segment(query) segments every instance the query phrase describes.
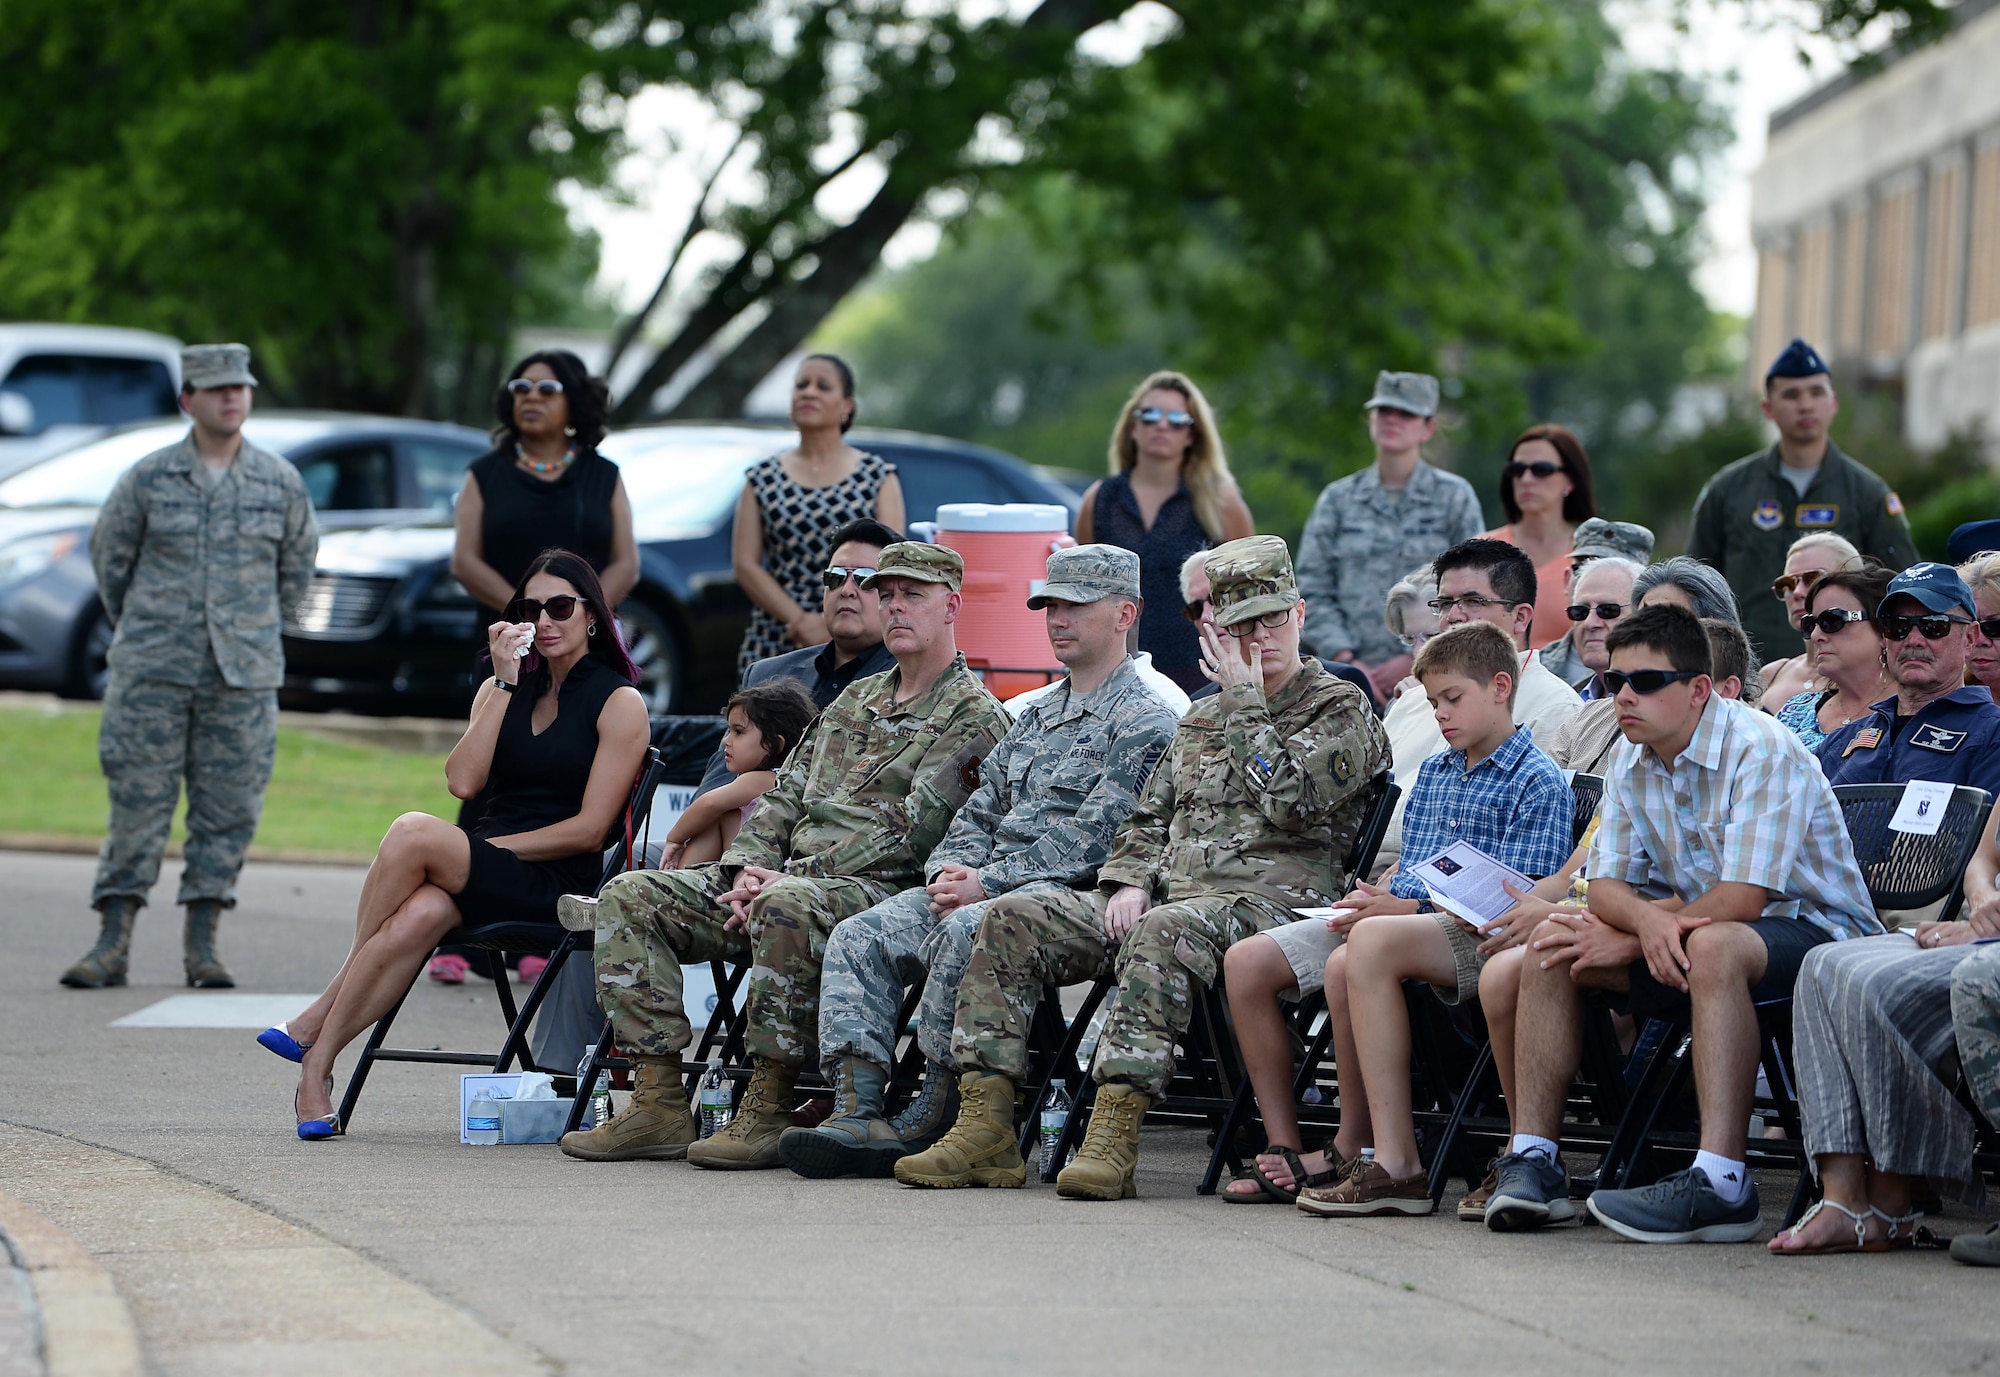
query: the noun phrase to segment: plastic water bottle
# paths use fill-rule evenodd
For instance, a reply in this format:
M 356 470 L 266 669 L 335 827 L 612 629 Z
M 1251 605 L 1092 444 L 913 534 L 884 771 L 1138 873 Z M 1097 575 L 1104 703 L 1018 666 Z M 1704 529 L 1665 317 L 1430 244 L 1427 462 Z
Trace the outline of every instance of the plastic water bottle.
M 1039 1166 L 1041 1174 L 1045 1177 L 1056 1167 L 1056 1154 L 1066 1126 L 1071 1106 L 1071 1101 L 1063 1085 L 1059 1082 L 1053 1085 L 1040 1113 L 1040 1143 Z
M 609 1076 L 601 1071 L 591 1090 L 589 1108 L 592 1127 L 600 1127 L 609 1122 L 612 1116 L 612 1108 Z
M 698 1088 L 698 1101 L 700 1113 L 700 1136 L 709 1137 L 725 1128 L 733 1117 L 734 1086 L 730 1078 L 724 1074 L 720 1054 L 712 1056 Z
M 473 1145 L 498 1145 L 501 1141 L 500 1107 L 487 1090 L 476 1091 L 468 1109 L 466 1126 L 469 1143 Z

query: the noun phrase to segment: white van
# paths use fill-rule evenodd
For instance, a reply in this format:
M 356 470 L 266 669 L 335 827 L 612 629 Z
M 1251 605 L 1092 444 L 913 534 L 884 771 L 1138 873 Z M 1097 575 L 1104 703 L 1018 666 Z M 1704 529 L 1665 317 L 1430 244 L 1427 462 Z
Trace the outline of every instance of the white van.
M 177 413 L 180 341 L 169 336 L 127 328 L 41 323 L 0 323 L 0 478 L 45 457 L 94 437 L 110 426 Z

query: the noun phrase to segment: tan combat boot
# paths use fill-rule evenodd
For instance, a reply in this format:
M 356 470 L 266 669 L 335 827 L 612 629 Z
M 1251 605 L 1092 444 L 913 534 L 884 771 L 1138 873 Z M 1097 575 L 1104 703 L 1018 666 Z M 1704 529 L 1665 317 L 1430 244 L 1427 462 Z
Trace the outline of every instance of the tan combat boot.
M 791 1109 L 798 1068 L 784 1066 L 764 1058 L 754 1058 L 752 1079 L 734 1116 L 724 1129 L 692 1145 L 686 1153 L 689 1164 L 711 1169 L 752 1170 L 776 1168 L 782 1164 L 778 1140 L 792 1126 Z
M 926 1151 L 897 1159 L 893 1168 L 896 1179 L 904 1184 L 937 1188 L 956 1188 L 970 1185 L 1015 1188 L 1025 1184 L 1027 1170 L 1018 1148 L 1014 1119 L 1016 1088 L 1008 1077 L 971 1071 L 963 1074 L 959 1083 L 960 1109 L 956 1123 L 937 1143 Z
M 685 1095 L 682 1057 L 676 1052 L 666 1057 L 633 1057 L 634 1092 L 629 1107 L 599 1127 L 567 1133 L 558 1144 L 564 1154 L 590 1161 L 652 1160 L 679 1160 L 699 1134 Z
M 75 988 L 99 988 L 126 985 L 130 945 L 139 902 L 130 896 L 109 896 L 101 904 L 101 931 L 96 943 L 90 950 L 59 977 L 61 985 Z
M 1085 1140 L 1071 1164 L 1062 1170 L 1057 1180 L 1058 1194 L 1064 1198 L 1114 1200 L 1137 1196 L 1134 1178 L 1140 1122 L 1151 1103 L 1150 1097 L 1123 1083 L 1106 1083 L 1098 1089 Z

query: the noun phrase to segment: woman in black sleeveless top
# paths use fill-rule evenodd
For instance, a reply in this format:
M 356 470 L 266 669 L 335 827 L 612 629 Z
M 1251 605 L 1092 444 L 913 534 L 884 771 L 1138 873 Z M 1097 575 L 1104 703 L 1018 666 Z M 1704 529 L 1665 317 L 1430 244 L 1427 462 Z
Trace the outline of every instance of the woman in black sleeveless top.
M 610 607 L 617 608 L 637 585 L 639 566 L 630 505 L 616 465 L 598 453 L 608 399 L 604 380 L 590 377 L 581 359 L 566 350 L 533 353 L 518 363 L 497 395 L 497 446 L 470 466 L 456 506 L 452 572 L 488 616 L 495 618 L 537 554 L 554 545 L 582 556 L 597 573 Z
M 648 717 L 596 575 L 579 555 L 551 549 L 535 559 L 508 602 L 509 619 L 488 627 L 494 674 L 476 696 L 469 727 L 445 764 L 452 794 L 467 799 L 491 784 L 490 804 L 470 831 L 425 814 L 408 812 L 393 823 L 363 884 L 353 948 L 326 991 L 300 1016 L 261 1035 L 258 1042 L 303 1064 L 295 1105 L 300 1138 L 335 1137 L 342 1129 L 332 1111 L 332 1069 L 338 1053 L 403 998 L 419 968 L 445 933 L 464 922 L 523 921 L 556 925 L 555 904 L 561 894 L 594 892 L 605 839 L 620 815 L 650 741 Z M 533 654 L 516 656 L 532 640 Z
M 1078 543 L 1101 542 L 1121 546 L 1140 554 L 1143 604 L 1137 646 L 1152 657 L 1153 666 L 1191 694 L 1209 686 L 1201 670 L 1197 628 L 1184 615 L 1178 573 L 1189 555 L 1253 533 L 1253 519 L 1233 480 L 1213 415 L 1199 389 L 1182 374 L 1163 370 L 1150 375 L 1130 396 L 1113 431 L 1109 456 L 1110 476 L 1091 486 L 1081 503 L 1076 532 Z

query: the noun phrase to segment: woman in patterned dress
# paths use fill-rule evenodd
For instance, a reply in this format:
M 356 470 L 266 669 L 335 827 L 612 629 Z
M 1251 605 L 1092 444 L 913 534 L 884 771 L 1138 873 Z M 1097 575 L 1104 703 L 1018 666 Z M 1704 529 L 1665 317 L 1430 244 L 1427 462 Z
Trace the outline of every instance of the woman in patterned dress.
M 755 606 L 739 655 L 739 676 L 758 659 L 825 642 L 830 638 L 820 608 L 829 534 L 853 520 L 871 517 L 900 532 L 906 515 L 895 465 L 848 445 L 843 437 L 855 417 L 854 378 L 848 365 L 833 355 L 808 356 L 799 366 L 791 396 L 790 418 L 799 431 L 799 445 L 751 467 L 737 506 L 732 535 L 732 560 L 736 579 Z

